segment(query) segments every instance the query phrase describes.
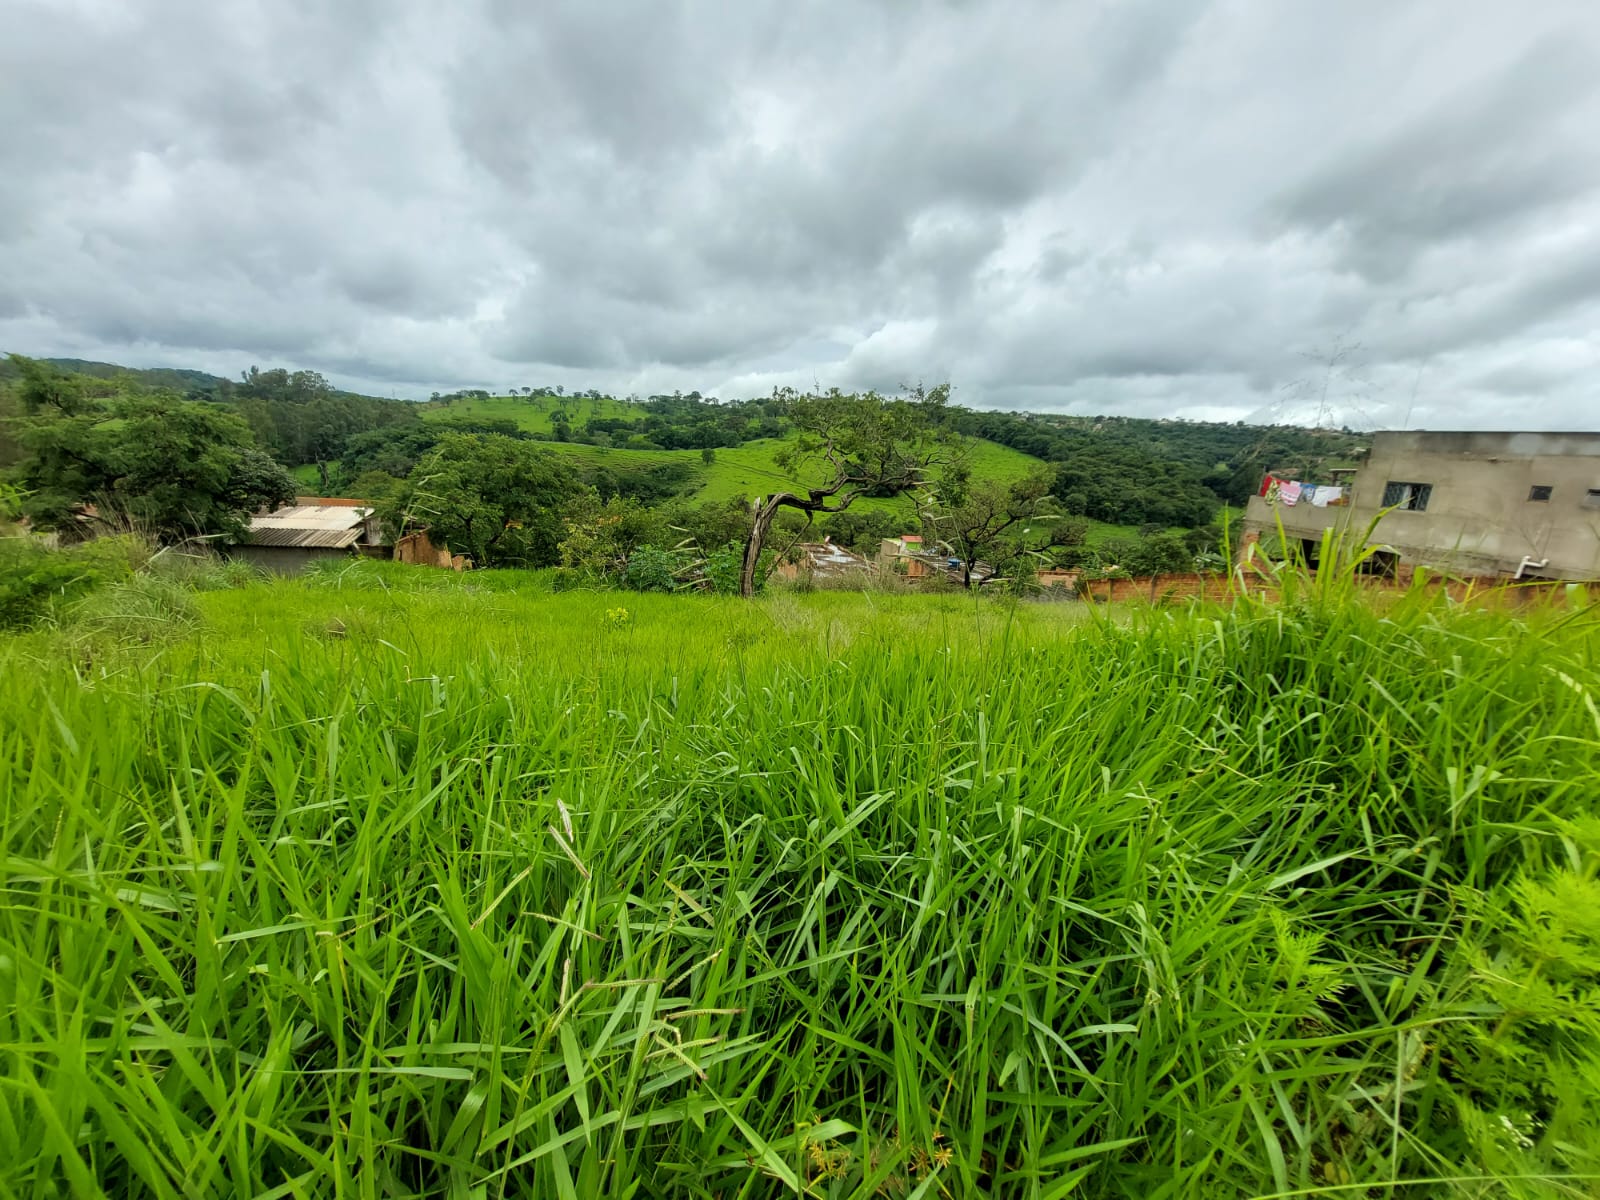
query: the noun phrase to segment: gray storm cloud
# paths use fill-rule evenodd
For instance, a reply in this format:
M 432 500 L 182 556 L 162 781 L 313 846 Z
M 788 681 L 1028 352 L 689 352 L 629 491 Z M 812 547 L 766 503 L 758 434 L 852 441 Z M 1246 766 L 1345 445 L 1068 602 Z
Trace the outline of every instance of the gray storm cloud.
M 348 386 L 415 397 L 438 387 L 557 383 L 629 393 L 685 388 L 732 397 L 816 382 L 859 388 L 949 377 L 966 404 L 1061 411 L 1444 426 L 1600 427 L 1600 163 L 1590 145 L 1600 117 L 1600 10 L 1587 0 L 1513 6 L 1490 0 L 1290 6 L 1263 0 L 1093 5 L 1026 2 L 522 4 L 496 0 L 195 5 L 178 0 L 0 0 L 0 349 L 235 372 L 255 361 L 318 368 Z M 1306 386 L 1341 352 L 1329 403 L 1306 409 Z

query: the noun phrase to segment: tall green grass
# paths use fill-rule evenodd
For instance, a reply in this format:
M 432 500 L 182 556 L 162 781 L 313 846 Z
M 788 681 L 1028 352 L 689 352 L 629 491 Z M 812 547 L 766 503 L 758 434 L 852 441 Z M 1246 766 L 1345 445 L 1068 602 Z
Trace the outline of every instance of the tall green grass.
M 0 643 L 0 804 L 0 1191 L 21 1196 L 1129 1196 L 1591 1196 L 1600 1170 L 1600 822 L 1600 669 L 1591 611 L 1477 612 L 1414 596 L 1375 605 L 1326 585 L 1275 605 L 1137 611 L 1114 621 L 1079 605 L 1007 607 L 964 597 L 775 596 L 753 605 L 704 597 L 532 595 L 455 584 L 414 591 L 335 574 L 196 595 L 200 625 L 160 643 L 83 652 L 47 630 Z

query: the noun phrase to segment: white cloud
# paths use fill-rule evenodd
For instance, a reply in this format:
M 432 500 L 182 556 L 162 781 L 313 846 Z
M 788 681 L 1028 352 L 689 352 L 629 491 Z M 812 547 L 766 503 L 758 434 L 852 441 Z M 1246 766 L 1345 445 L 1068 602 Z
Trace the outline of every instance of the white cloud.
M 1600 173 L 1588 144 L 1600 114 L 1600 11 L 1585 0 L 1516 7 L 1489 0 L 1287 6 L 1263 0 L 1073 6 L 1030 0 L 985 3 L 637 4 L 625 15 L 584 3 L 267 2 L 198 9 L 179 0 L 127 0 L 117 5 L 0 0 L 0 349 L 235 371 L 253 362 L 315 367 L 350 385 L 417 396 L 439 387 L 520 383 L 750 395 L 781 384 L 885 387 L 949 375 L 966 404 L 1201 417 L 1302 416 L 1309 358 L 1354 345 L 1346 384 L 1310 414 L 1360 424 L 1595 426 L 1600 410 L 1588 394 L 1600 308 Z

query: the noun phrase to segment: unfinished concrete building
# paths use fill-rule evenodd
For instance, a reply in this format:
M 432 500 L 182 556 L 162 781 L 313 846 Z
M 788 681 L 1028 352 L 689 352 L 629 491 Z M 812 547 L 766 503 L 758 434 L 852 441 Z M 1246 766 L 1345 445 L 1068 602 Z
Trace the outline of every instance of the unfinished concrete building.
M 1258 539 L 1275 540 L 1279 529 L 1315 564 L 1325 529 L 1340 529 L 1374 551 L 1366 567 L 1382 573 L 1402 573 L 1419 565 L 1462 577 L 1564 580 L 1600 580 L 1600 433 L 1416 432 L 1378 432 L 1365 464 L 1346 479 L 1326 481 L 1336 487 L 1325 491 L 1321 481 L 1276 481 L 1248 502 L 1243 529 L 1245 548 Z M 1315 494 L 1322 503 L 1307 502 L 1306 493 Z

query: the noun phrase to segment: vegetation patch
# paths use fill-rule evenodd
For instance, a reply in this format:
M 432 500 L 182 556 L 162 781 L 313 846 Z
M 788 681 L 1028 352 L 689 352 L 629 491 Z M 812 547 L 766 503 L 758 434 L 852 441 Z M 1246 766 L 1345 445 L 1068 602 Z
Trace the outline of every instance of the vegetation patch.
M 547 576 L 334 564 L 310 576 L 191 593 L 192 624 L 155 646 L 127 638 L 90 659 L 62 654 L 50 629 L 0 639 L 0 996 L 0 1191 L 17 1195 L 642 1195 L 994 1196 L 1583 1195 L 1600 1169 L 1600 885 L 1600 687 L 1594 610 L 1467 611 L 1425 591 L 1371 600 L 1333 582 L 1277 581 L 1283 602 L 1159 608 L 1012 604 L 963 595 L 776 594 L 752 603 L 709 595 L 550 593 Z

